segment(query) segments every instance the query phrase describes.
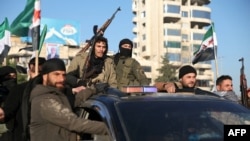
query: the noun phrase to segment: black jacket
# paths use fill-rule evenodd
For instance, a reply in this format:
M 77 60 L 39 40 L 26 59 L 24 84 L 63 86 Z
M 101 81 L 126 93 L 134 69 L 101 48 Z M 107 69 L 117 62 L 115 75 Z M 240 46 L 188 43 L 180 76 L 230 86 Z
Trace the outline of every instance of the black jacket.
M 22 141 L 23 126 L 22 121 L 22 117 L 21 106 L 23 93 L 25 88 L 27 84 L 27 82 L 25 82 L 12 87 L 14 88 L 10 90 L 9 94 L 4 103 L 4 105 L 3 109 L 5 113 L 5 122 L 8 129 L 11 133 L 13 136 L 13 141 Z

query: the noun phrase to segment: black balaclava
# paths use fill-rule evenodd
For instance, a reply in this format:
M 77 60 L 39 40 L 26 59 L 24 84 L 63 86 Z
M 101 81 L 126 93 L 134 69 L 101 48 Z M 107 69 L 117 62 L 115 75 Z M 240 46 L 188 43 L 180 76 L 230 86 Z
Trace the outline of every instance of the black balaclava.
M 131 57 L 132 57 L 132 50 L 133 49 L 122 48 L 123 43 L 124 44 L 128 44 L 132 46 L 131 47 L 133 48 L 133 42 L 130 40 L 126 38 L 124 39 L 122 39 L 119 44 L 120 56 Z
M 17 79 L 16 77 L 14 78 L 9 77 L 8 75 L 11 73 L 15 73 L 17 76 L 17 73 L 15 69 L 13 67 L 9 66 L 4 66 L 0 68 L 0 82 L 2 86 L 4 86 L 10 90 L 11 88 L 12 87 L 16 85 L 17 85 Z

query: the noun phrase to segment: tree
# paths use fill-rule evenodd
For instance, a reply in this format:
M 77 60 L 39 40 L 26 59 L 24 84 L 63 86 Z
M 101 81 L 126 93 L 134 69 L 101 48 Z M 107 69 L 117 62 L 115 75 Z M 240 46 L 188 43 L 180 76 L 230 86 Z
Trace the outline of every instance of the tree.
M 156 82 L 172 82 L 177 81 L 176 72 L 177 68 L 174 66 L 170 64 L 169 65 L 169 61 L 168 58 L 164 57 L 166 58 L 162 57 L 163 61 L 162 62 L 163 66 L 160 68 L 156 70 L 158 71 L 160 75 L 159 74 L 158 78 L 155 79 Z

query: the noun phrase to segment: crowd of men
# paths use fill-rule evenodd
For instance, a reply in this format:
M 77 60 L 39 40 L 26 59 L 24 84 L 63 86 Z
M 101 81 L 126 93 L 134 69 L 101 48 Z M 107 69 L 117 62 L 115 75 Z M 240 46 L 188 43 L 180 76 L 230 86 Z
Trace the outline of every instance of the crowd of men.
M 125 94 L 121 90 L 123 86 L 134 85 L 149 85 L 150 83 L 138 61 L 132 58 L 132 53 L 133 45 L 132 41 L 126 38 L 121 40 L 119 44 L 119 52 L 113 56 L 108 56 L 108 39 L 102 36 L 97 36 L 90 52 L 83 52 L 76 54 L 67 70 L 64 63 L 60 58 L 47 59 L 39 57 L 39 73 L 35 75 L 35 57 L 29 61 L 28 81 L 17 85 L 17 73 L 15 69 L 9 66 L 4 66 L 0 68 L 1 97 L 0 120 L 2 123 L 1 125 L 7 127 L 0 138 L 7 141 L 45 141 L 51 141 L 76 140 L 78 134 L 83 133 L 91 133 L 104 135 L 108 134 L 106 125 L 102 122 L 98 121 L 93 121 L 81 118 L 74 112 L 74 108 L 78 106 L 80 102 L 87 100 L 91 96 L 101 92 L 120 96 Z M 210 95 L 220 97 L 240 103 L 238 98 L 233 89 L 232 78 L 228 75 L 224 75 L 218 78 L 216 82 L 217 91 L 213 92 L 203 90 L 196 87 L 196 79 L 197 73 L 194 67 L 190 65 L 184 65 L 179 70 L 179 82 L 156 82 L 154 85 L 159 91 L 169 93 L 186 93 Z
M 131 40 L 127 39 L 121 39 L 119 46 L 119 52 L 114 56 L 108 56 L 108 40 L 102 36 L 97 36 L 90 52 L 86 52 L 78 53 L 72 61 L 69 67 L 66 69 L 64 62 L 58 58 L 47 59 L 39 57 L 39 73 L 35 75 L 35 58 L 32 58 L 29 63 L 28 69 L 29 81 L 17 85 L 17 72 L 13 67 L 7 66 L 0 67 L 0 73 L 5 72 L 1 76 L 1 97 L 3 92 L 2 104 L 0 110 L 0 119 L 2 123 L 1 126 L 4 127 L 1 136 L 1 140 L 12 141 L 28 141 L 26 140 L 37 141 L 76 140 L 77 134 L 84 133 L 107 134 L 106 124 L 98 121 L 93 121 L 81 118 L 74 112 L 74 107 L 78 107 L 79 103 L 87 99 L 91 96 L 100 92 L 106 92 L 121 96 L 123 94 L 120 90 L 121 87 L 127 85 L 149 85 L 149 82 L 141 66 L 136 60 L 132 58 L 132 52 L 133 44 Z M 117 78 L 124 79 L 118 81 Z

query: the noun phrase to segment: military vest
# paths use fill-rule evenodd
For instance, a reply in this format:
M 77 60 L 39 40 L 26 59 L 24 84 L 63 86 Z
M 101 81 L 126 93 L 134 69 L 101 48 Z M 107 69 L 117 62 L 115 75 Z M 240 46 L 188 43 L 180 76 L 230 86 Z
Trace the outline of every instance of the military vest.
M 116 66 L 116 70 L 118 86 L 119 90 L 122 86 L 135 85 L 139 85 L 138 79 L 137 81 L 136 78 L 133 74 L 132 70 L 133 64 L 135 60 L 132 58 L 120 58 L 117 65 Z

